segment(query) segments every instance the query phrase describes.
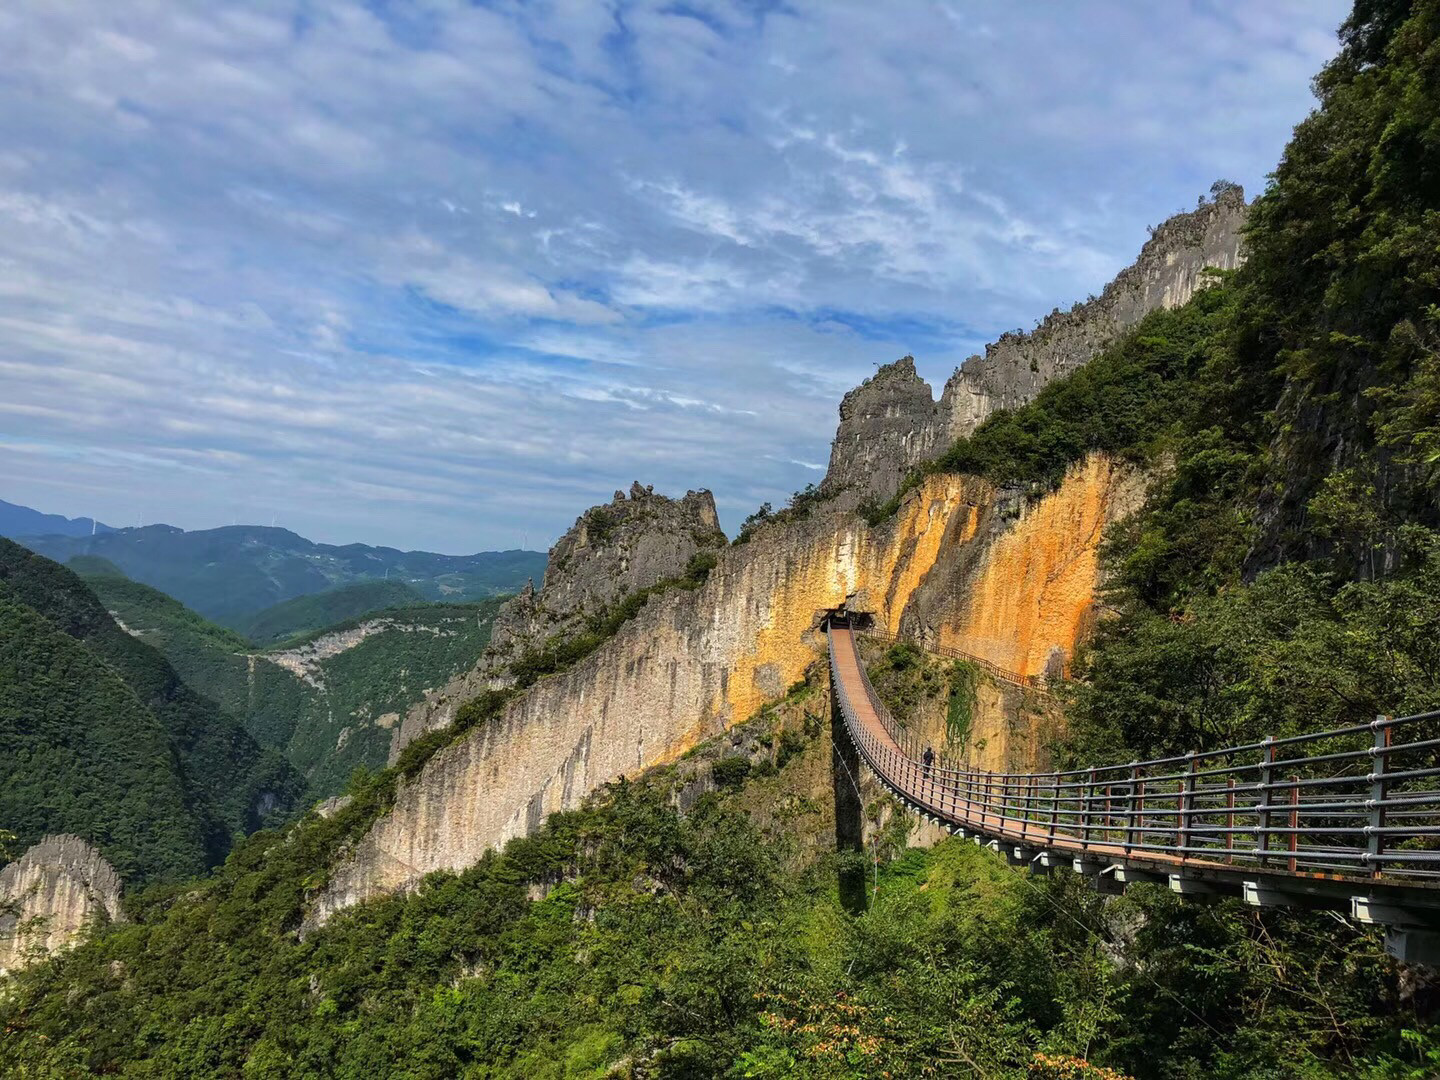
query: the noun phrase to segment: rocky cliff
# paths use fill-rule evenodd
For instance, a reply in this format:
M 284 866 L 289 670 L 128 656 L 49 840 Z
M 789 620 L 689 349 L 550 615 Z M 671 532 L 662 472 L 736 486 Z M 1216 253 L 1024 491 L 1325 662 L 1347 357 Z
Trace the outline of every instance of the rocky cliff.
M 48 836 L 25 852 L 22 858 L 0 870 L 0 975 L 55 952 L 74 942 L 93 922 L 122 920 L 120 878 L 98 850 L 77 836 L 64 834 Z
M 576 635 L 627 595 L 684 576 L 696 554 L 725 546 L 712 494 L 708 491 L 689 491 L 680 499 L 669 498 L 636 481 L 627 494 L 617 490 L 610 502 L 587 509 L 550 551 L 541 589 L 529 585 L 497 612 L 488 648 L 475 668 L 453 680 L 410 709 L 392 738 L 390 760 L 393 764 L 403 747 L 422 734 L 449 725 L 457 707 L 489 685 L 505 682 L 507 667 L 526 650 L 552 639 Z
M 970 434 L 991 412 L 1027 403 L 1048 383 L 1082 365 L 1153 310 L 1183 305 L 1203 285 L 1206 268 L 1233 269 L 1242 261 L 1241 236 L 1248 212 L 1242 188 L 1219 188 L 1215 198 L 1191 212 L 1176 215 L 1155 229 L 1134 264 L 1122 271 L 1099 295 L 1064 312 L 1055 309 L 1033 332 L 1011 331 L 962 364 L 948 380 L 938 401 L 933 400 L 930 387 L 917 374 L 910 356 L 880 369 L 876 375 L 845 396 L 823 490 L 853 489 L 863 497 L 889 498 L 911 467 L 939 455 L 957 439 Z
M 815 614 L 847 600 L 893 632 L 908 624 L 971 651 L 998 648 L 972 616 L 974 605 L 944 598 L 943 588 L 1016 588 L 1015 607 L 1042 614 L 1057 589 L 1072 602 L 1069 618 L 1031 617 L 1024 647 L 1007 655 L 1019 673 L 1032 673 L 1071 651 L 1095 591 L 1098 524 L 1121 510 L 1136 482 L 1099 458 L 1072 471 L 1060 490 L 1029 508 L 974 477 L 935 476 L 907 496 L 895 518 L 873 529 L 841 505 L 829 506 L 798 522 L 761 528 L 749 543 L 724 550 L 704 586 L 657 596 L 605 646 L 566 672 L 544 679 L 508 705 L 503 715 L 437 753 L 415 779 L 402 783 L 394 808 L 340 861 L 311 921 L 370 896 L 414 886 L 427 872 L 467 867 L 491 847 L 533 830 L 547 813 L 576 806 L 585 793 L 622 775 L 676 759 L 692 747 L 748 717 L 798 679 L 823 649 Z

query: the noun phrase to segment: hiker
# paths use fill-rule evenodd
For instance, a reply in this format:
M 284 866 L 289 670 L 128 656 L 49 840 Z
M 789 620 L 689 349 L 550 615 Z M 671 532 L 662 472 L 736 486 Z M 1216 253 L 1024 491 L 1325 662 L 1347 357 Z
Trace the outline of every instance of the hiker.
M 927 746 L 922 755 L 922 760 L 924 768 L 924 776 L 928 779 L 935 759 L 935 755 L 932 747 Z

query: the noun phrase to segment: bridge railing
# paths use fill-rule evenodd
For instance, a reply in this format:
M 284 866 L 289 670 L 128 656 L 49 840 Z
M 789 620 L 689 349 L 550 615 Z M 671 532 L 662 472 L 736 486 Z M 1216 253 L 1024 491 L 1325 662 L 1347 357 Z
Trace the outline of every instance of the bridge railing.
M 1152 760 L 1045 773 L 994 773 L 937 762 L 927 769 L 915 752 L 915 742 L 885 711 L 855 654 L 862 689 L 880 722 L 880 730 L 862 721 L 834 664 L 832 638 L 832 668 L 839 707 L 858 750 L 885 782 L 929 813 L 997 837 L 1102 856 L 1257 867 L 1272 871 L 1337 873 L 1349 876 L 1440 877 L 1440 711 L 1395 718 L 1386 716 L 1349 727 Z

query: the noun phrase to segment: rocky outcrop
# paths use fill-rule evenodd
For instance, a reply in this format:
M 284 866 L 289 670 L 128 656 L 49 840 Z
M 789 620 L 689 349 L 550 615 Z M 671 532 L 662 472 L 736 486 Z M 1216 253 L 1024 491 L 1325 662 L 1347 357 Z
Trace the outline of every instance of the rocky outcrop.
M 117 874 L 96 848 L 77 836 L 64 834 L 49 836 L 30 848 L 19 860 L 0 869 L 0 976 L 66 947 L 97 921 L 120 921 L 124 918 L 120 902 L 122 884 Z
M 587 509 L 551 550 L 540 590 L 530 584 L 497 612 L 488 649 L 474 669 L 457 678 L 410 709 L 392 739 L 390 759 L 393 764 L 403 747 L 424 733 L 450 725 L 457 707 L 494 683 L 503 682 L 508 666 L 528 649 L 538 647 L 550 639 L 584 633 L 588 623 L 628 595 L 662 582 L 683 577 L 698 552 L 716 550 L 726 544 L 710 491 L 690 491 L 676 501 L 635 482 L 627 495 L 617 490 L 612 501 Z
M 888 498 L 897 488 L 912 464 L 932 458 L 945 447 L 940 443 L 947 426 L 937 421 L 939 413 L 929 385 L 917 375 L 913 358 L 908 356 L 880 368 L 876 374 L 845 395 L 839 408 L 840 420 L 823 486 L 825 492 L 854 491 L 862 498 L 873 496 Z
M 873 529 L 842 506 L 827 505 L 801 521 L 759 529 L 749 543 L 725 549 L 703 587 L 658 595 L 605 646 L 568 671 L 544 679 L 509 704 L 503 715 L 435 754 L 417 776 L 401 783 L 393 809 L 341 860 L 311 916 L 312 925 L 358 900 L 412 887 L 431 871 L 463 869 L 497 844 L 532 831 L 551 812 L 576 806 L 588 792 L 621 776 L 671 761 L 782 695 L 823 651 L 823 639 L 815 630 L 817 612 L 847 601 L 893 632 L 911 623 L 966 651 L 999 650 L 995 641 L 968 637 L 972 607 L 958 600 L 948 609 L 932 579 L 962 590 L 1005 579 L 1017 590 L 1014 607 L 1041 611 L 1060 582 L 1077 603 L 1069 618 L 1033 618 L 1024 647 L 1004 656 L 1016 672 L 1029 675 L 1072 650 L 1097 584 L 1095 528 L 1075 528 L 1074 507 L 1083 507 L 1098 522 L 1118 512 L 1131 479 L 1099 458 L 1073 471 L 1059 491 L 1028 508 L 977 478 L 936 475 L 907 495 L 896 517 Z M 1011 575 L 1004 566 L 1031 568 Z
M 962 364 L 948 380 L 937 403 L 909 357 L 886 367 L 844 397 L 824 489 L 831 492 L 849 488 L 867 497 L 889 498 L 910 468 L 939 455 L 957 439 L 968 435 L 995 410 L 1017 407 L 1031 400 L 1045 385 L 1083 365 L 1151 311 L 1184 305 L 1204 283 L 1207 268 L 1233 269 L 1242 262 L 1241 237 L 1248 212 L 1242 188 L 1218 189 L 1216 198 L 1193 211 L 1174 216 L 1155 229 L 1135 263 L 1121 272 L 1099 295 L 1064 312 L 1055 309 L 1033 332 L 1011 331 Z
M 367 620 L 346 629 L 324 634 L 294 648 L 251 656 L 252 665 L 255 660 L 273 663 L 285 669 L 320 690 L 325 690 L 324 662 L 363 643 L 369 637 L 389 631 L 408 633 L 427 633 L 437 637 L 454 637 L 458 632 L 440 625 L 425 625 L 402 622 L 392 618 L 382 617 Z

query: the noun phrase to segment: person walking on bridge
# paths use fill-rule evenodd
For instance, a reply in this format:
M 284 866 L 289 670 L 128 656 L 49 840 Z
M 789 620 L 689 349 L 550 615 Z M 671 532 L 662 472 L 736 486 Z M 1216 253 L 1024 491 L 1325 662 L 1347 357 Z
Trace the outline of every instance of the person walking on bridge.
M 924 768 L 923 774 L 928 780 L 935 758 L 935 754 L 932 747 L 927 745 L 922 755 L 922 760 Z

